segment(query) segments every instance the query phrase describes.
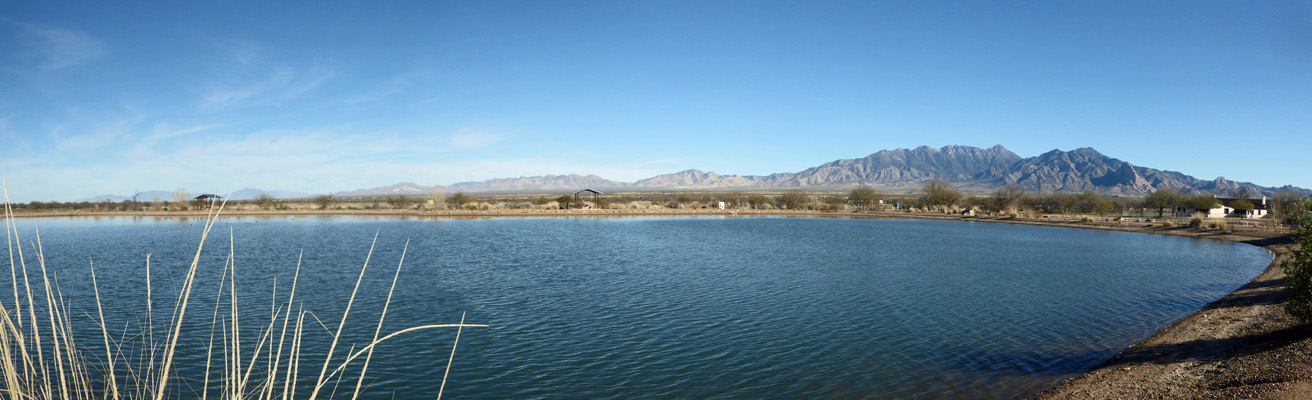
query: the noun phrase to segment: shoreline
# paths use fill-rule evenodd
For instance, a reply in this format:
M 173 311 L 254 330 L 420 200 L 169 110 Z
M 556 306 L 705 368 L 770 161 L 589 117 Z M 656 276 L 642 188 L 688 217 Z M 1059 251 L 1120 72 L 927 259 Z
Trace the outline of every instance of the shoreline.
M 1082 216 L 1053 216 L 1040 219 L 999 217 L 967 217 L 951 214 L 888 212 L 851 213 L 783 210 L 729 210 L 707 209 L 671 210 L 582 210 L 523 210 L 411 212 L 359 210 L 323 211 L 314 210 L 272 211 L 224 210 L 222 217 L 338 216 L 452 218 L 705 216 L 768 216 L 927 219 L 1047 226 L 1157 234 L 1246 243 L 1267 249 L 1275 255 L 1265 270 L 1244 286 L 1165 328 L 1089 370 L 1059 382 L 1027 398 L 1038 399 L 1171 398 L 1244 398 L 1295 399 L 1312 398 L 1312 326 L 1301 326 L 1283 311 L 1285 284 L 1280 262 L 1289 256 L 1291 240 L 1287 231 L 1241 230 L 1231 232 L 1166 226 L 1160 223 L 1117 221 L 1084 221 Z M 75 217 L 159 217 L 204 218 L 206 211 L 180 212 L 31 213 L 15 214 L 14 218 Z

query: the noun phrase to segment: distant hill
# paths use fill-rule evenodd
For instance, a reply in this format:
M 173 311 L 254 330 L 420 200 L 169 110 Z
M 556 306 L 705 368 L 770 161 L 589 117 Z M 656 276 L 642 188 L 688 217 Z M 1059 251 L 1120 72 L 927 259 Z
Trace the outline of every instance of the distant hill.
M 599 190 L 611 190 L 628 188 L 631 184 L 607 180 L 594 175 L 583 176 L 572 174 L 570 175 L 550 175 L 544 176 L 494 179 L 480 182 L 462 182 L 453 184 L 442 188 L 448 192 L 465 192 L 469 193 L 484 192 L 515 192 L 532 191 L 579 190 L 583 188 L 591 188 Z
M 278 199 L 287 199 L 312 197 L 312 195 L 304 193 L 284 191 L 267 191 L 259 189 L 246 188 L 233 192 L 229 195 L 228 193 L 217 193 L 222 196 L 229 196 L 228 199 L 233 200 L 251 200 L 256 198 L 262 194 L 267 194 Z M 151 202 L 157 198 L 163 201 L 172 201 L 174 193 L 173 191 L 167 191 L 154 190 L 150 191 L 143 191 L 137 197 L 137 201 L 142 202 Z M 131 199 L 131 196 L 119 195 L 103 195 L 95 197 L 77 200 L 77 202 L 112 202 L 116 203 Z M 199 192 L 187 192 L 187 198 L 193 198 L 202 194 Z
M 1090 191 L 1105 195 L 1143 196 L 1164 188 L 1185 193 L 1203 193 L 1227 196 L 1242 188 L 1255 195 L 1271 195 L 1282 189 L 1291 189 L 1310 194 L 1308 190 L 1291 186 L 1265 187 L 1246 182 L 1230 181 L 1223 177 L 1203 180 L 1177 172 L 1143 167 L 1104 155 L 1092 148 L 1082 148 L 1069 151 L 1053 150 L 1035 157 L 1022 158 L 1000 145 L 985 149 L 970 146 L 920 147 L 913 149 L 882 150 L 862 158 L 837 160 L 797 172 L 777 173 L 763 176 L 741 175 L 724 175 L 692 169 L 629 182 L 613 181 L 594 175 L 554 175 L 494 179 L 478 182 L 461 182 L 446 186 L 425 186 L 409 182 L 386 186 L 333 193 L 337 197 L 384 196 L 400 195 L 423 196 L 436 187 L 446 193 L 571 192 L 586 188 L 604 191 L 711 190 L 772 190 L 791 189 L 836 190 L 865 185 L 892 192 L 914 192 L 930 179 L 941 179 L 967 191 L 984 192 L 1014 184 L 1028 191 L 1059 192 L 1077 192 Z M 306 198 L 313 194 L 243 189 L 232 193 L 233 200 L 253 199 L 264 192 L 278 198 Z M 165 200 L 171 199 L 172 192 L 152 191 L 142 193 L 138 201 L 149 201 L 156 195 Z M 106 195 L 84 201 L 106 200 L 118 203 L 128 197 Z
M 862 185 L 869 185 L 883 190 L 911 192 L 919 189 L 929 179 L 942 179 L 966 190 L 980 192 L 1015 184 L 1029 191 L 1094 192 L 1105 195 L 1143 196 L 1162 188 L 1182 192 L 1227 195 L 1242 187 L 1252 193 L 1270 195 L 1279 189 L 1289 188 L 1308 192 L 1304 189 L 1290 187 L 1265 187 L 1246 182 L 1230 181 L 1222 177 L 1211 180 L 1201 180 L 1178 172 L 1142 167 L 1104 155 L 1092 148 L 1082 148 L 1070 151 L 1054 150 L 1035 157 L 1022 158 L 1000 145 L 985 149 L 970 146 L 920 147 L 913 149 L 882 150 L 862 158 L 837 160 L 794 173 L 779 173 L 762 176 L 717 174 L 693 169 L 639 180 L 632 183 L 608 180 L 594 175 L 556 175 L 495 179 L 479 182 L 462 182 L 442 188 L 447 192 L 459 191 L 468 193 L 570 191 L 586 188 L 601 190 L 731 190 L 840 189 Z M 343 193 L 363 193 L 386 194 L 376 188 Z M 425 193 L 429 187 L 409 184 L 413 186 L 416 193 Z
M 428 187 L 418 185 L 414 183 L 406 182 L 394 184 L 394 185 L 349 191 L 345 191 L 333 193 L 333 196 L 340 197 L 384 196 L 397 195 L 419 196 L 428 193 Z
M 266 194 L 276 199 L 289 199 L 313 197 L 315 195 L 300 192 L 280 191 L 267 191 L 259 189 L 245 188 L 231 193 L 228 199 L 235 200 L 249 200 L 254 199 L 262 194 Z M 218 194 L 224 195 L 222 192 Z

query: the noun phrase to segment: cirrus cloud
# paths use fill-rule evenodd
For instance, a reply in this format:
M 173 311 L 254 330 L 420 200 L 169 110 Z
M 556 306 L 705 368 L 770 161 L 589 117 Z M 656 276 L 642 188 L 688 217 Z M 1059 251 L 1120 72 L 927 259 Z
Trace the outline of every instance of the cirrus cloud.
M 36 67 L 44 71 L 51 71 L 60 70 L 76 66 L 108 55 L 110 49 L 108 45 L 99 39 L 79 31 L 10 20 L 4 20 L 10 24 L 18 28 L 20 32 L 19 37 L 23 44 L 30 49 L 37 60 Z

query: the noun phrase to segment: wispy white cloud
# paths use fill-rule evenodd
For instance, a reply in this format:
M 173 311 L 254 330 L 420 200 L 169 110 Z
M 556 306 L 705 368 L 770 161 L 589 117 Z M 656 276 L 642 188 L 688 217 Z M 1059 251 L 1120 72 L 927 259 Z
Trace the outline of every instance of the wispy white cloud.
M 182 128 L 174 128 L 166 123 L 159 123 L 155 125 L 155 131 L 143 137 L 143 141 L 150 143 L 182 136 L 194 134 L 211 130 L 217 127 L 217 125 L 201 125 Z
M 508 136 L 487 128 L 462 128 L 449 133 L 414 134 L 394 131 L 363 131 L 349 127 L 331 127 L 301 130 L 243 130 L 241 124 L 182 123 L 152 120 L 146 112 L 128 110 L 100 115 L 100 120 L 78 119 L 39 133 L 53 139 L 43 150 L 0 158 L 0 168 L 9 172 L 16 201 L 49 200 L 69 201 L 108 194 L 124 195 L 135 189 L 164 191 L 183 186 L 196 191 L 231 191 L 248 187 L 314 193 L 336 192 L 409 181 L 428 185 L 497 178 L 554 174 L 596 174 L 609 179 L 630 181 L 669 171 L 660 160 L 625 160 L 610 162 L 546 155 L 488 156 L 489 152 L 469 150 L 491 147 Z M 0 128 L 4 128 L 4 118 L 0 115 Z
M 12 134 L 10 130 L 10 121 L 15 117 L 11 113 L 6 115 L 0 115 L 0 137 L 10 138 Z
M 244 107 L 249 106 L 278 106 L 295 99 L 318 87 L 332 77 L 332 71 L 322 68 L 313 68 L 307 71 L 300 71 L 290 68 L 278 68 L 266 77 L 255 82 L 230 85 L 212 85 L 206 95 L 201 99 L 200 107 L 205 110 L 212 110 Z
M 91 152 L 101 151 L 106 148 L 128 142 L 141 124 L 147 120 L 147 114 L 140 112 L 129 111 L 121 114 L 113 115 L 99 119 L 85 118 L 66 122 L 51 130 L 48 136 L 56 151 L 68 156 L 78 157 L 87 156 Z
M 262 58 L 263 51 L 262 46 L 254 42 L 233 40 L 210 40 L 211 45 L 218 49 L 226 56 L 226 60 L 242 66 L 249 66 L 256 63 Z
M 11 25 L 18 27 L 22 33 L 23 43 L 36 54 L 38 59 L 36 67 L 41 70 L 49 71 L 65 69 L 103 57 L 109 54 L 110 47 L 99 39 L 78 31 L 30 23 L 8 20 L 4 20 Z
M 281 106 L 288 102 L 299 98 L 322 85 L 334 75 L 332 70 L 323 66 L 291 67 L 268 60 L 262 45 L 253 42 L 232 40 L 210 40 L 211 45 L 217 50 L 219 65 L 224 65 L 216 78 L 202 86 L 206 88 L 197 105 L 203 112 L 259 106 Z
M 449 145 L 455 149 L 471 149 L 488 147 L 499 142 L 503 139 L 503 135 L 496 133 L 477 131 L 466 131 L 454 134 L 449 137 Z
M 328 103 L 329 106 L 342 105 L 351 105 L 369 103 L 383 100 L 395 96 L 404 92 L 418 83 L 428 78 L 432 74 L 432 70 L 427 67 L 423 67 L 406 72 L 393 77 L 382 83 L 372 90 L 348 97 L 342 100 Z

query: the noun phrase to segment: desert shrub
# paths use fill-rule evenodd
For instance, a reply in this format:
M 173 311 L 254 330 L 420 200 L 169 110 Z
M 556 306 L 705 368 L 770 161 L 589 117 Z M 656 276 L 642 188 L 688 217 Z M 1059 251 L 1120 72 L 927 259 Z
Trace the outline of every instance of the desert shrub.
M 1290 258 L 1281 263 L 1281 267 L 1287 275 L 1289 297 L 1286 306 L 1287 312 L 1306 324 L 1312 323 L 1312 202 L 1307 198 L 1302 198 L 1295 203 L 1290 217 L 1294 219 L 1296 223 L 1293 238 L 1298 247 L 1292 254 Z
M 269 210 L 274 208 L 275 204 L 275 198 L 271 195 L 267 193 L 262 193 L 258 195 L 254 201 L 259 207 L 265 210 Z
M 923 195 L 917 200 L 926 208 L 934 208 L 942 211 L 946 211 L 951 207 L 956 205 L 963 200 L 964 194 L 960 191 L 954 188 L 950 183 L 935 178 L 928 181 L 922 189 Z
M 1162 222 L 1162 226 L 1165 227 L 1173 227 L 1174 225 L 1171 221 L 1167 220 L 1163 221 Z
M 453 208 L 459 209 L 464 207 L 468 203 L 474 201 L 473 196 L 466 194 L 462 192 L 458 192 L 446 197 L 446 202 Z
M 411 200 L 409 196 L 403 195 L 399 195 L 397 196 L 390 196 L 386 198 L 386 201 L 391 208 L 400 209 L 406 208 L 411 204 Z
M 870 186 L 861 186 L 851 190 L 847 197 L 847 201 L 851 203 L 857 210 L 864 210 L 876 205 L 883 196 Z
M 811 202 L 811 197 L 799 190 L 788 190 L 777 197 L 777 202 L 782 208 L 795 209 L 801 208 L 802 206 Z
M 1191 228 L 1201 228 L 1203 224 L 1203 222 L 1201 218 L 1192 218 L 1188 226 Z
M 315 204 L 319 206 L 321 210 L 326 210 L 338 201 L 333 195 L 329 194 L 315 196 L 314 200 Z

